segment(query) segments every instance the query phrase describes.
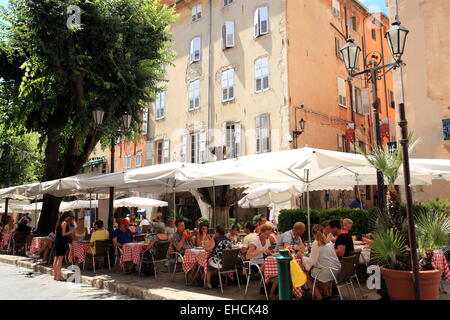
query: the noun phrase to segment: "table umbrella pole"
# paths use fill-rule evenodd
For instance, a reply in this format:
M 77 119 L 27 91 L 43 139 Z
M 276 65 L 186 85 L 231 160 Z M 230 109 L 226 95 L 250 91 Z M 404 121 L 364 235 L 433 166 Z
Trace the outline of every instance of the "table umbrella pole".
M 309 185 L 309 168 L 306 173 L 307 175 L 306 183 L 307 199 L 307 215 L 308 233 L 308 239 L 310 246 L 311 244 L 311 235 L 310 216 L 310 204 Z
M 176 195 L 174 187 L 173 190 L 173 199 L 174 215 L 174 219 L 176 222 Z

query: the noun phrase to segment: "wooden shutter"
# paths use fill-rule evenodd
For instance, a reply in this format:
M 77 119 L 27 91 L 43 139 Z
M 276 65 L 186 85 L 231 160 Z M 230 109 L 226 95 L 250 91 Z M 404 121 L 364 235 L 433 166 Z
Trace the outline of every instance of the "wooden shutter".
M 269 152 L 270 150 L 270 121 L 269 114 L 263 114 L 265 115 L 261 115 L 260 119 L 261 125 L 261 152 Z
M 147 140 L 146 147 L 146 165 L 152 165 L 153 163 L 153 155 L 154 141 L 152 140 L 148 141 Z
M 370 93 L 370 89 L 368 88 L 361 88 L 361 93 L 362 109 L 362 113 L 365 115 L 369 115 L 371 112 Z
M 224 25 L 225 27 L 225 48 L 230 48 L 235 46 L 234 33 L 234 22 L 232 21 L 226 21 Z
M 261 116 L 257 116 L 255 120 L 256 122 L 255 126 L 256 142 L 256 151 L 257 153 L 261 153 Z
M 165 138 L 163 142 L 163 163 L 168 163 L 170 160 L 170 141 L 169 139 Z
M 180 161 L 183 162 L 187 162 L 187 140 L 188 136 L 187 134 L 183 134 L 181 137 L 180 154 Z
M 259 8 L 259 15 L 260 31 L 260 35 L 268 34 L 269 30 L 269 25 L 268 8 L 266 7 L 263 7 Z
M 255 38 L 259 36 L 260 36 L 260 32 L 259 15 L 259 9 L 256 9 L 254 13 L 254 36 Z

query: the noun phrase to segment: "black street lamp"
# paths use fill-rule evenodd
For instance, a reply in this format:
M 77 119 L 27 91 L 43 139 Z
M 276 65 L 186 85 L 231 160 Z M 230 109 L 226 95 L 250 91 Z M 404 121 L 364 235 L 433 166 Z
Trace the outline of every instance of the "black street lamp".
M 301 110 L 304 108 L 304 104 L 303 104 L 299 107 L 300 106 L 296 106 L 294 109 L 295 115 L 294 113 L 295 129 L 293 132 L 293 136 L 294 148 L 295 150 L 298 146 L 297 138 L 303 133 L 304 133 L 305 129 L 306 122 L 303 118 L 298 122 L 297 121 L 297 110 Z M 300 126 L 300 132 L 297 128 L 297 125 L 299 124 Z
M 366 57 L 366 68 L 363 72 L 354 73 L 357 65 L 354 59 L 359 50 L 354 48 L 354 43 L 352 39 L 341 49 L 349 76 L 349 81 L 358 76 L 368 74 L 368 81 L 372 83 L 373 99 L 373 110 L 375 118 L 375 128 L 378 148 L 382 148 L 378 110 L 379 106 L 377 94 L 377 80 L 381 80 L 386 73 L 397 68 L 401 70 L 404 65 L 401 59 L 403 55 L 409 30 L 402 26 L 398 19 L 398 6 L 397 9 L 396 21 L 393 22 L 391 28 L 385 35 L 388 42 L 391 53 L 396 62 L 390 64 L 382 65 L 382 55 L 376 52 L 369 53 Z M 419 272 L 415 232 L 414 217 L 412 208 L 413 204 L 412 198 L 410 168 L 409 164 L 408 133 L 404 102 L 399 104 L 399 125 L 401 128 L 401 140 L 399 141 L 402 147 L 403 157 L 403 171 L 405 187 L 406 201 L 406 206 L 408 225 L 408 233 L 411 263 L 414 279 L 415 300 L 420 300 L 420 293 Z M 381 207 L 384 207 L 385 199 L 383 175 L 377 172 L 377 181 L 379 193 L 378 200 Z
M 112 230 L 113 226 L 113 217 L 114 209 L 113 205 L 114 199 L 114 187 L 110 187 L 109 202 L 109 211 L 108 226 L 108 230 Z M 104 116 L 104 110 L 100 107 L 96 107 L 92 112 L 93 118 L 96 125 L 99 126 L 102 124 Z M 115 159 L 114 161 L 115 155 L 115 139 L 114 134 L 111 138 L 111 144 L 110 148 L 111 156 L 110 169 L 110 173 L 114 173 Z M 126 113 L 122 115 L 122 125 L 125 130 L 128 130 L 131 124 L 132 116 Z

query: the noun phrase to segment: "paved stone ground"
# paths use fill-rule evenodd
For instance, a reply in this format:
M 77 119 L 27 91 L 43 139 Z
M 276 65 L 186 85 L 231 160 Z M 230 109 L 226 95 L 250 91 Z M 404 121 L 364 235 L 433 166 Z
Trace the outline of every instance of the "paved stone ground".
M 6 264 L 0 263 L 0 300 L 117 300 L 132 299 L 129 297 L 109 292 L 110 291 L 94 288 L 94 287 L 82 284 L 67 283 L 54 281 L 51 275 L 37 273 L 33 273 L 29 278 L 30 271 L 29 269 Z
M 95 287 L 138 299 L 161 300 L 220 300 L 224 299 L 241 300 L 247 299 L 254 300 L 259 300 L 266 298 L 259 293 L 259 279 L 251 280 L 247 297 L 244 297 L 245 283 L 241 285 L 240 289 L 235 285 L 231 285 L 224 288 L 224 294 L 221 294 L 220 288 L 208 290 L 199 285 L 186 286 L 183 273 L 177 273 L 172 281 L 172 276 L 162 265 L 158 270 L 158 278 L 150 277 L 138 276 L 137 272 L 129 274 L 124 274 L 118 266 L 115 266 L 112 271 L 105 269 L 100 269 L 95 273 L 91 271 L 82 271 L 82 275 L 81 280 L 83 284 Z M 51 274 L 51 267 L 42 265 L 38 260 L 34 260 L 29 258 L 5 255 L 0 255 L 0 262 L 22 266 L 39 272 Z M 363 283 L 362 293 L 365 300 L 377 300 L 381 298 L 375 291 L 367 289 Z M 446 295 L 441 295 L 441 299 L 446 300 L 450 300 L 450 283 L 445 283 Z M 347 294 L 347 290 L 343 288 L 344 300 L 353 298 Z M 71 274 L 63 269 L 63 273 L 66 277 Z M 356 292 L 360 300 L 360 292 L 356 286 Z

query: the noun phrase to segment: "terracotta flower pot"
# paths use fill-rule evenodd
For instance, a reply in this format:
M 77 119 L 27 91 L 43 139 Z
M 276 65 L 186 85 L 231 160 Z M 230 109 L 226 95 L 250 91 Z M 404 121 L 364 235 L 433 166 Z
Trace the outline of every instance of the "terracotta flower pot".
M 381 272 L 385 281 L 390 299 L 395 300 L 414 300 L 413 271 L 404 271 L 388 269 L 381 267 Z M 429 271 L 420 271 L 419 274 L 421 300 L 439 300 L 439 287 L 441 279 L 441 270 L 431 270 Z

